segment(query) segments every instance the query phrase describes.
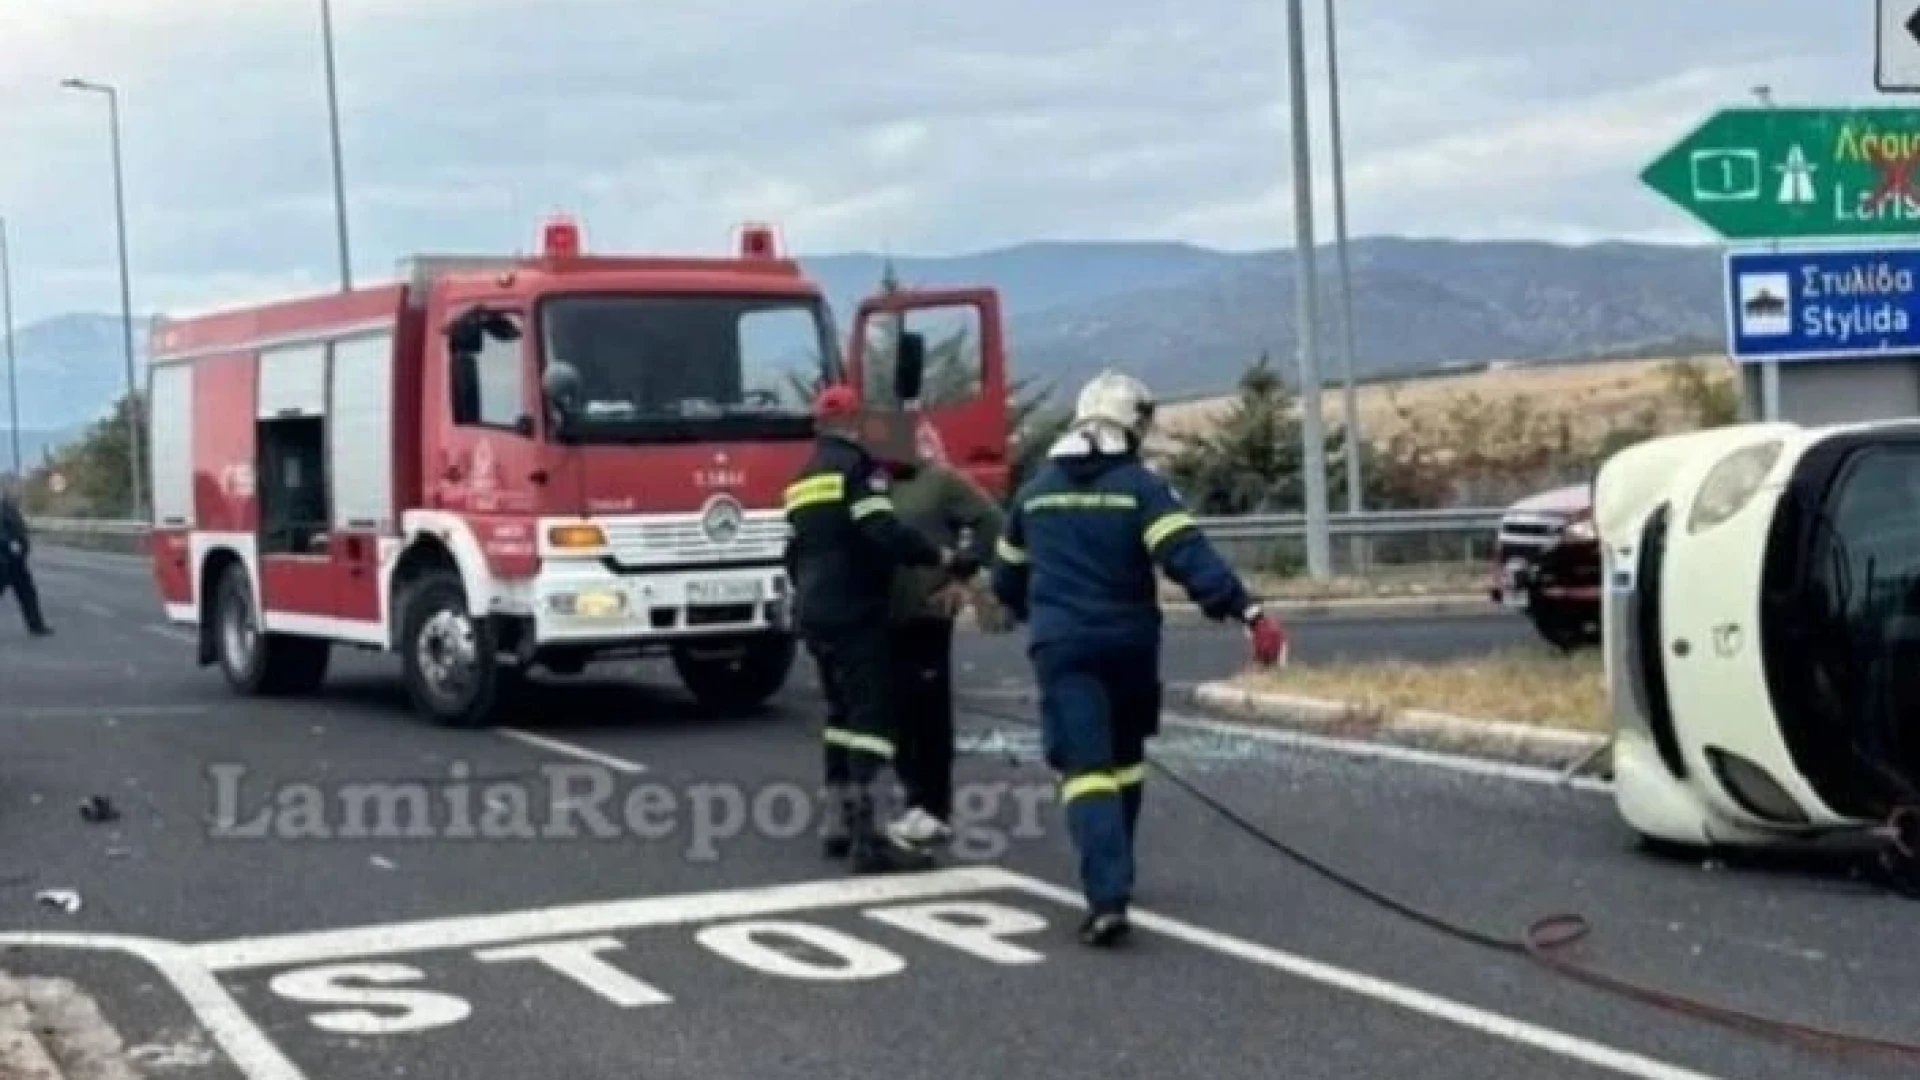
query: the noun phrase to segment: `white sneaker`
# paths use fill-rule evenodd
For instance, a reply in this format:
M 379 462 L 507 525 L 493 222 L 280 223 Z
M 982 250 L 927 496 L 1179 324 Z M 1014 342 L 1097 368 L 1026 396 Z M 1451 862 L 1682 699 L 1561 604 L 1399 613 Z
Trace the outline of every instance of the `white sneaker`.
M 888 825 L 889 835 L 899 842 L 916 846 L 923 846 L 951 838 L 951 829 L 943 822 L 921 808 L 914 807 Z

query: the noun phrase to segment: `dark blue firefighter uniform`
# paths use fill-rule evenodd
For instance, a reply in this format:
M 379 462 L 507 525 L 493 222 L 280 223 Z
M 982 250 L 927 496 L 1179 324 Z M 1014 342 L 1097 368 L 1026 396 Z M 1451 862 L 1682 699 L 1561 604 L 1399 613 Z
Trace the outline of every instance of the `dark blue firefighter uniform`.
M 1156 567 L 1179 584 L 1212 619 L 1238 618 L 1255 603 L 1238 577 L 1214 549 L 1170 488 L 1131 454 L 1052 458 L 1014 498 L 992 572 L 993 591 L 1010 612 L 1030 627 L 1030 651 L 1041 693 L 1047 761 L 1062 778 L 1061 799 L 1079 858 L 1083 888 L 1091 913 L 1125 913 L 1134 883 L 1133 839 L 1143 794 L 1145 744 L 1158 730 L 1161 693 L 1159 658 L 1162 621 Z

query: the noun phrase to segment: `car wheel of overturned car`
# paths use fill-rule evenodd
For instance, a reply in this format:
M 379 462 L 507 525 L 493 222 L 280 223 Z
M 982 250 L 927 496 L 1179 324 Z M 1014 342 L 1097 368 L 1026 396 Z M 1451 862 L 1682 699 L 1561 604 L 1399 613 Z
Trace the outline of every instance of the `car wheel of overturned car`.
M 759 707 L 783 688 L 791 672 L 797 652 L 796 641 L 790 634 L 775 633 L 708 643 L 692 642 L 675 644 L 672 651 L 674 667 L 684 686 L 707 708 L 728 713 L 748 711 Z
M 228 682 L 236 691 L 249 696 L 279 696 L 309 693 L 323 684 L 331 656 L 330 642 L 322 639 L 268 633 L 261 627 L 245 566 L 230 563 L 218 580 L 213 604 L 217 655 Z
M 440 723 L 454 728 L 483 726 L 492 716 L 501 681 L 494 631 L 489 619 L 474 617 L 468 612 L 465 591 L 457 575 L 439 570 L 419 579 L 409 590 L 403 607 L 405 622 L 401 645 L 407 690 L 416 709 Z
M 1541 637 L 1557 649 L 1567 652 L 1598 646 L 1602 639 L 1598 610 L 1587 606 L 1535 599 L 1527 607 L 1528 618 Z

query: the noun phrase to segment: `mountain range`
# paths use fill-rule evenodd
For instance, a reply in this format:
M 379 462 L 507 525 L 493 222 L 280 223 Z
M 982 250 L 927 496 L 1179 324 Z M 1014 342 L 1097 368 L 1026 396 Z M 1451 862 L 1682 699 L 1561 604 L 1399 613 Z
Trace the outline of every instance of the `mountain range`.
M 1166 400 L 1228 391 L 1247 362 L 1266 352 L 1290 378 L 1295 374 L 1295 257 L 1293 251 L 1223 252 L 1181 243 L 1038 242 L 954 257 L 893 257 L 867 253 L 800 257 L 843 321 L 878 287 L 889 265 L 905 287 L 992 285 L 1002 297 L 1014 375 L 1070 390 L 1106 365 L 1138 374 Z M 1592 245 L 1367 238 L 1350 243 L 1356 377 L 1369 382 L 1498 361 L 1593 358 L 1718 350 L 1725 334 L 1720 249 L 1614 243 Z M 17 338 L 23 437 L 59 441 L 105 413 L 124 388 L 120 319 L 76 312 L 24 325 Z M 1323 286 L 1319 316 L 1322 379 L 1331 384 L 1339 378 L 1334 252 L 1324 247 L 1315 253 Z M 144 348 L 145 325 L 135 333 L 136 359 Z

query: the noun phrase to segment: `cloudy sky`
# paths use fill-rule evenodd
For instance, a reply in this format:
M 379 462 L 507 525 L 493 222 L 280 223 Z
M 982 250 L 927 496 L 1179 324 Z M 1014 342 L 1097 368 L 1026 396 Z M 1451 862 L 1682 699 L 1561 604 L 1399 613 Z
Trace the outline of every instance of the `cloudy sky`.
M 333 0 L 356 274 L 381 276 L 411 250 L 504 250 L 531 243 L 541 216 L 560 207 L 581 215 L 590 247 L 714 249 L 741 219 L 775 219 L 796 250 L 956 253 L 1031 239 L 1165 238 L 1243 249 L 1292 243 L 1283 2 L 1270 0 Z M 1636 186 L 1638 167 L 1712 108 L 1770 83 L 1779 102 L 1872 100 L 1873 0 L 1339 0 L 1352 218 L 1357 234 L 1696 239 L 1685 218 Z M 317 0 L 0 0 L 0 213 L 10 220 L 19 318 L 117 306 L 106 102 L 58 88 L 68 75 L 116 83 L 122 96 L 135 307 L 177 311 L 334 283 L 336 269 Z M 1317 170 L 1326 166 L 1322 0 L 1307 0 Z

